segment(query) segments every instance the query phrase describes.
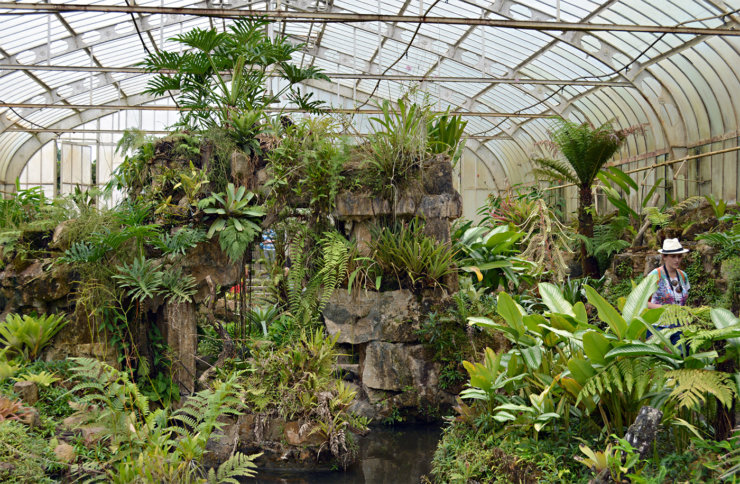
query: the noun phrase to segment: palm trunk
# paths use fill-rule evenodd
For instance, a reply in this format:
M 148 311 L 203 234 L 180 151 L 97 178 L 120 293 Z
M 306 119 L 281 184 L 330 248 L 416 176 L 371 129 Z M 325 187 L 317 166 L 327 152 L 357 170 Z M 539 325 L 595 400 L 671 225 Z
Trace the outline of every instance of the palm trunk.
M 588 210 L 593 204 L 593 194 L 590 186 L 580 185 L 579 190 L 578 221 L 578 232 L 582 235 L 589 238 L 593 238 L 593 231 L 594 227 L 592 213 Z M 599 276 L 598 263 L 595 257 L 588 255 L 585 242 L 582 242 L 580 247 L 582 271 L 584 276 L 588 276 L 598 278 Z

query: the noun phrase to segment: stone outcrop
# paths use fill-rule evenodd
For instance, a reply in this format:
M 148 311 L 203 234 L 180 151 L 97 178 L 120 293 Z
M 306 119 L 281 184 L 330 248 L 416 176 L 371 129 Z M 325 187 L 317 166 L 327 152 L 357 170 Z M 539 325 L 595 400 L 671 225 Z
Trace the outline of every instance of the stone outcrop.
M 439 389 L 438 385 L 441 366 L 433 361 L 419 340 L 417 333 L 429 303 L 406 290 L 382 292 L 363 292 L 353 295 L 339 289 L 333 295 L 326 307 L 324 315 L 327 332 L 334 337 L 338 334 L 338 343 L 347 345 L 347 353 L 358 355 L 359 363 L 356 376 L 350 371 L 345 371 L 345 377 L 353 382 L 358 396 L 353 408 L 356 413 L 379 421 L 398 412 L 409 418 L 424 417 L 422 412 L 428 409 L 450 408 L 454 401 L 454 396 Z
M 452 168 L 449 159 L 441 154 L 426 163 L 422 172 L 421 189 L 399 194 L 395 204 L 384 198 L 342 191 L 337 197 L 334 215 L 337 220 L 344 222 L 348 235 L 356 240 L 361 251 L 365 251 L 371 236 L 370 229 L 379 217 L 392 216 L 399 220 L 408 220 L 418 216 L 426 221 L 425 233 L 441 242 L 450 242 L 450 222 L 462 216 L 462 197 L 453 187 Z
M 58 360 L 70 357 L 93 357 L 115 366 L 118 362 L 118 355 L 114 346 L 109 343 L 105 332 L 100 331 L 100 322 L 75 303 L 80 281 L 79 275 L 69 265 L 54 263 L 54 258 L 23 261 L 16 264 L 8 264 L 0 273 L 0 322 L 10 313 L 28 314 L 34 312 L 41 314 L 66 313 L 69 322 L 55 337 L 50 347 L 45 350 L 44 357 L 48 360 Z M 182 261 L 183 272 L 194 277 L 197 284 L 197 291 L 193 298 L 195 303 L 165 304 L 161 297 L 149 299 L 142 309 L 142 319 L 148 324 L 157 324 L 164 338 L 177 356 L 174 368 L 174 375 L 182 390 L 189 393 L 194 389 L 195 367 L 195 356 L 197 348 L 196 305 L 203 302 L 210 293 L 207 278 L 222 287 L 229 287 L 236 283 L 237 268 L 220 249 L 217 237 L 199 244 L 188 252 Z M 61 233 L 64 229 L 64 222 L 56 232 Z M 146 330 L 140 336 L 147 338 Z

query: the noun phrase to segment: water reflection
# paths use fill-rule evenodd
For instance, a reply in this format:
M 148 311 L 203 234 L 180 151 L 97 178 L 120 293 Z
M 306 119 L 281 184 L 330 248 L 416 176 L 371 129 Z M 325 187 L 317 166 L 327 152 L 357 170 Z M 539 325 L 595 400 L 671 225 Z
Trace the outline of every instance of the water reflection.
M 253 484 L 400 484 L 418 483 L 422 475 L 429 473 L 432 457 L 441 433 L 439 426 L 421 425 L 410 425 L 392 428 L 384 427 L 375 428 L 366 436 L 359 439 L 359 460 L 345 472 L 324 470 L 259 469 L 258 478 L 245 480 L 243 482 Z

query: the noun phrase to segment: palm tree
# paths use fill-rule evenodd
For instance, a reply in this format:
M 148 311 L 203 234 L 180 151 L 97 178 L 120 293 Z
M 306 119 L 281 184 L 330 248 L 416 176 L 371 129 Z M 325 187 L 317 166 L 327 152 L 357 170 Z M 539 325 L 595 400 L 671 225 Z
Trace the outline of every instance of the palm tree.
M 641 131 L 641 126 L 630 127 L 622 130 L 615 130 L 609 121 L 597 128 L 590 123 L 578 123 L 555 117 L 555 128 L 549 133 L 550 141 L 546 143 L 554 153 L 560 153 L 564 159 L 546 158 L 536 158 L 532 161 L 539 167 L 534 170 L 535 175 L 548 179 L 573 183 L 579 188 L 578 209 L 578 233 L 589 238 L 593 237 L 594 225 L 591 207 L 593 203 L 592 186 L 597 175 L 606 162 L 619 150 L 628 136 L 637 131 Z M 587 254 L 586 243 L 582 241 L 580 249 L 582 267 L 584 275 L 598 277 L 598 266 L 596 258 Z

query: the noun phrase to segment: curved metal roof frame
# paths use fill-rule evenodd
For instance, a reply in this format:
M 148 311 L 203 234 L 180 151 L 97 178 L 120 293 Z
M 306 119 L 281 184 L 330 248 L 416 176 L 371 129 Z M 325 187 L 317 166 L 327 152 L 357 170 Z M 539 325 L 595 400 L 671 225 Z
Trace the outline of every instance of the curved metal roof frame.
M 632 140 L 622 152 L 622 159 L 659 151 L 675 155 L 674 150 L 737 134 L 740 122 L 740 40 L 735 33 L 720 36 L 628 31 L 536 31 L 484 26 L 394 22 L 322 23 L 285 22 L 276 25 L 286 36 L 309 45 L 294 61 L 359 76 L 356 80 L 338 79 L 332 83 L 310 82 L 310 88 L 343 106 L 386 97 L 396 99 L 409 87 L 401 81 L 363 79 L 361 74 L 414 75 L 429 79 L 422 87 L 440 108 L 462 111 L 560 115 L 597 124 L 614 119 L 619 126 L 648 125 L 646 137 Z M 10 182 L 19 175 L 30 156 L 55 135 L 51 133 L 25 133 L 7 130 L 39 127 L 62 130 L 71 129 L 110 113 L 101 106 L 107 104 L 138 106 L 155 100 L 140 94 L 148 77 L 140 72 L 105 72 L 104 68 L 132 66 L 146 55 L 145 48 L 172 48 L 166 39 L 192 26 L 224 26 L 227 20 L 179 15 L 71 12 L 21 14 L 10 10 L 0 23 L 4 27 L 0 34 L 0 98 L 1 103 L 86 104 L 97 107 L 83 110 L 17 109 L 0 111 L 0 181 Z M 262 11 L 344 13 L 551 22 L 660 26 L 689 25 L 693 27 L 738 29 L 738 4 L 719 0 L 612 0 L 601 2 L 582 0 L 560 0 L 560 11 L 546 1 L 476 0 L 382 0 L 375 4 L 353 0 L 317 0 L 223 1 L 224 5 L 182 0 L 168 2 L 168 7 L 200 7 Z M 528 155 L 534 143 L 547 137 L 547 123 L 544 119 L 510 116 L 499 119 L 468 117 L 470 134 L 486 135 L 507 134 L 510 139 L 470 140 L 467 148 L 489 168 L 491 178 L 498 189 L 526 180 L 530 169 Z M 34 70 L 32 65 L 93 67 L 102 72 L 61 72 Z M 435 82 L 439 76 L 477 78 L 477 82 Z M 138 6 L 160 7 L 163 2 L 140 0 Z M 485 77 L 510 79 L 509 83 L 479 81 Z M 564 82 L 550 85 L 526 83 L 545 79 Z M 111 0 L 90 5 L 122 5 L 126 2 Z M 593 82 L 590 87 L 567 81 Z M 613 81 L 612 85 L 600 85 L 597 81 Z M 10 65 L 30 66 L 13 70 Z M 12 5 L 0 4 L 0 12 Z

